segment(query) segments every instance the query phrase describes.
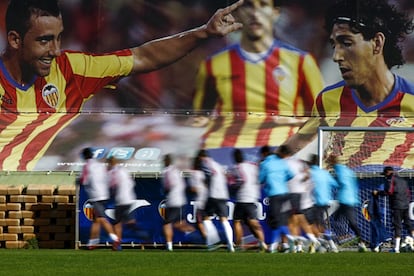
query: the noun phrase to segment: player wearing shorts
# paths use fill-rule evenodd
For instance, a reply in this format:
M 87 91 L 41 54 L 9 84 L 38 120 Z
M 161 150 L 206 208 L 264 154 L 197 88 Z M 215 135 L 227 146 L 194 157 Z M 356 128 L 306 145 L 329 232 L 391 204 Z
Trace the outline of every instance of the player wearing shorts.
M 131 207 L 133 203 L 136 199 L 135 188 L 135 183 L 126 168 L 118 164 L 118 160 L 111 156 L 108 160 L 108 177 L 110 188 L 113 193 L 115 204 L 115 215 L 114 228 L 115 232 L 122 242 L 123 223 L 129 228 L 135 229 L 136 223 L 134 212 L 131 212 Z M 121 250 L 121 245 L 119 245 L 117 250 Z
M 235 243 L 238 248 L 243 248 L 242 237 L 243 239 L 243 230 L 242 221 L 246 224 L 251 232 L 259 242 L 259 249 L 263 251 L 267 250 L 267 246 L 264 240 L 264 236 L 262 228 L 257 218 L 257 204 L 260 198 L 261 188 L 258 182 L 258 165 L 244 161 L 243 152 L 239 149 L 235 149 L 233 153 L 235 164 L 228 172 L 229 185 L 237 185 L 236 197 L 235 201 L 236 201 L 233 217 L 233 221 L 235 236 Z
M 207 235 L 203 224 L 203 220 L 205 216 L 205 208 L 207 200 L 208 194 L 208 190 L 206 182 L 206 177 L 202 169 L 202 163 L 200 157 L 196 156 L 193 162 L 193 169 L 191 172 L 190 183 L 191 189 L 196 195 L 194 207 L 196 209 L 195 212 L 197 226 L 200 232 L 204 239 L 206 239 Z
M 200 150 L 198 154 L 202 161 L 202 168 L 206 176 L 208 187 L 208 197 L 205 210 L 206 213 L 203 222 L 207 236 L 206 243 L 209 250 L 215 249 L 215 245 L 218 241 L 218 235 L 216 227 L 211 219 L 215 216 L 219 217 L 222 226 L 227 240 L 227 248 L 229 252 L 234 252 L 233 235 L 233 230 L 228 220 L 229 213 L 227 203 L 229 199 L 229 193 L 227 185 L 227 180 L 224 169 L 221 165 L 208 156 L 207 152 L 204 150 Z
M 184 232 L 193 232 L 195 229 L 185 221 L 182 212 L 183 206 L 187 203 L 186 194 L 186 184 L 184 179 L 178 166 L 174 165 L 171 155 L 167 154 L 164 158 L 164 163 L 165 167 L 163 173 L 163 185 L 166 196 L 166 206 L 163 230 L 166 242 L 166 249 L 169 251 L 173 251 L 173 233 L 174 229 Z
M 336 176 L 337 182 L 337 196 L 339 203 L 339 207 L 333 215 L 334 219 L 336 220 L 341 217 L 344 217 L 348 222 L 350 227 L 354 233 L 358 241 L 359 251 L 363 252 L 367 251 L 365 244 L 361 237 L 361 232 L 358 226 L 356 216 L 357 212 L 357 208 L 360 203 L 358 192 L 358 182 L 355 174 L 350 168 L 345 165 L 339 163 L 337 156 L 333 155 L 329 155 L 327 159 L 327 163 L 334 171 Z
M 320 244 L 313 233 L 313 230 L 310 224 L 314 221 L 312 214 L 312 210 L 314 203 L 312 194 L 314 186 L 310 177 L 308 164 L 304 161 L 292 156 L 292 152 L 289 147 L 282 145 L 277 150 L 278 154 L 287 161 L 288 166 L 295 176 L 287 182 L 290 196 L 291 210 L 291 214 L 289 218 L 289 228 L 290 232 L 297 240 L 297 252 L 303 252 L 302 243 L 300 236 L 304 233 L 306 238 L 312 243 L 310 247 L 311 251 L 316 247 L 319 247 Z M 306 216 L 307 213 L 308 219 Z
M 93 222 L 90 231 L 90 236 L 88 244 L 88 249 L 94 249 L 100 242 L 99 236 L 101 227 L 108 233 L 113 242 L 113 249 L 118 248 L 120 241 L 119 237 L 115 233 L 114 229 L 107 219 L 105 213 L 106 205 L 110 197 L 109 188 L 105 165 L 93 158 L 93 149 L 89 148 L 84 148 L 81 153 L 82 158 L 87 162 L 83 167 L 80 179 L 80 184 L 84 186 L 89 200 L 93 206 L 94 211 L 93 216 Z
M 329 171 L 318 166 L 318 155 L 311 155 L 309 163 L 310 165 L 310 173 L 312 181 L 314 184 L 314 197 L 315 201 L 314 210 L 314 216 L 315 220 L 314 227 L 314 232 L 320 237 L 324 236 L 328 242 L 330 251 L 335 253 L 339 252 L 337 247 L 332 239 L 332 235 L 330 227 L 327 227 L 326 221 L 329 220 L 328 209 L 330 205 L 333 198 L 333 190 L 337 185 L 336 181 Z
M 259 166 L 259 182 L 264 185 L 264 193 L 268 198 L 269 202 L 267 216 L 267 223 L 271 229 L 270 246 L 268 250 L 270 253 L 274 253 L 278 247 L 282 237 L 290 234 L 288 227 L 288 219 L 289 211 L 285 209 L 289 202 L 289 192 L 287 182 L 295 176 L 290 169 L 286 161 L 281 157 L 271 152 L 270 146 L 263 146 L 260 151 L 262 158 L 262 160 Z

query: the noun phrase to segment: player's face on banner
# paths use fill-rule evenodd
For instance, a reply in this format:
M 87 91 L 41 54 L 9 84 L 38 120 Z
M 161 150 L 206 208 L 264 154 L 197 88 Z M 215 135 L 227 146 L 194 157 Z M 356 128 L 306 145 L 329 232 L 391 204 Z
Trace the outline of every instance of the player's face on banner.
M 63 25 L 61 17 L 47 16 L 32 16 L 31 21 L 31 26 L 21 42 L 18 40 L 15 46 L 18 46 L 18 50 L 22 52 L 21 64 L 27 64 L 32 72 L 40 77 L 49 76 L 51 64 L 54 58 L 60 54 L 61 34 L 63 30 Z
M 272 25 L 274 20 L 276 16 L 276 12 L 273 5 L 273 0 L 246 0 L 242 6 L 238 9 L 236 14 L 237 18 L 244 25 L 243 31 L 249 38 L 254 40 L 262 38 L 265 34 L 266 37 L 272 37 Z
M 331 44 L 333 48 L 333 59 L 338 65 L 343 78 L 347 84 L 352 87 L 358 87 L 369 81 L 373 71 L 372 68 L 375 68 L 375 58 L 373 48 L 373 40 L 364 40 L 362 33 L 352 33 L 348 24 L 334 24 L 330 38 Z

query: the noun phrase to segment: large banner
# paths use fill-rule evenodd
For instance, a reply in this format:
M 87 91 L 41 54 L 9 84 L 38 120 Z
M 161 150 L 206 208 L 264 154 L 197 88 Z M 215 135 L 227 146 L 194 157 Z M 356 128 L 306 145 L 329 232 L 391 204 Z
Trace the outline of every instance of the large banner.
M 121 78 L 125 68 L 113 69 L 113 56 L 104 55 L 102 64 L 111 69 L 111 81 L 103 87 L 97 85 L 106 71 L 102 66 L 93 67 L 85 62 L 98 54 L 111 53 L 124 61 L 129 52 L 120 50 L 140 45 L 151 40 L 203 25 L 217 9 L 228 5 L 236 1 L 204 0 L 199 1 L 175 0 L 156 1 L 102 0 L 80 1 L 60 0 L 60 6 L 65 30 L 61 41 L 62 55 L 52 61 L 53 69 L 48 76 L 36 78 L 32 82 L 21 85 L 13 78 L 5 64 L 0 64 L 0 171 L 79 171 L 82 164 L 78 153 L 85 147 L 95 147 L 99 160 L 114 156 L 126 163 L 131 172 L 160 172 L 162 156 L 168 153 L 192 158 L 200 147 L 207 149 L 212 157 L 227 167 L 231 164 L 230 151 L 236 147 L 243 149 L 249 161 L 258 161 L 258 149 L 263 145 L 278 146 L 295 137 L 304 143 L 291 143 L 304 159 L 317 151 L 314 142 L 318 126 L 356 126 L 409 127 L 413 125 L 412 94 L 408 93 L 403 98 L 400 93 L 413 88 L 406 80 L 414 80 L 412 72 L 414 40 L 410 37 L 402 42 L 407 64 L 392 71 L 405 79 L 398 78 L 390 97 L 382 104 L 367 109 L 352 89 L 341 90 L 343 85 L 339 66 L 331 59 L 333 54 L 323 22 L 325 9 L 331 1 L 325 0 L 299 1 L 268 1 L 260 14 L 262 23 L 251 29 L 243 29 L 225 37 L 208 40 L 176 63 L 156 71 Z M 329 151 L 340 155 L 352 167 L 376 165 L 389 165 L 401 168 L 412 168 L 413 133 L 403 133 L 397 137 L 387 134 L 358 134 L 357 140 L 349 133 L 333 136 Z M 239 42 L 246 40 L 259 29 L 262 42 L 270 41 L 260 54 L 247 52 Z M 0 1 L 0 49 L 9 49 L 4 20 L 8 1 Z M 246 4 L 233 13 L 236 20 L 246 23 L 250 5 Z M 409 10 L 408 1 L 393 1 L 402 9 Z M 317 96 L 327 86 L 333 91 L 317 100 Z M 86 58 L 77 52 L 94 53 Z M 282 7 L 273 7 L 273 2 Z
M 124 226 L 122 244 L 126 246 L 137 246 L 142 245 L 159 247 L 163 247 L 165 242 L 162 230 L 164 209 L 164 196 L 162 192 L 161 180 L 154 178 L 136 178 L 136 184 L 135 191 L 138 197 L 135 203 L 130 210 L 134 215 L 137 222 L 136 228 L 129 228 Z M 357 207 L 358 224 L 361 230 L 363 240 L 370 242 L 372 233 L 372 222 L 368 210 L 368 205 L 371 198 L 371 194 L 372 190 L 378 188 L 383 182 L 384 178 L 363 178 L 359 180 L 361 206 Z M 81 186 L 79 197 L 78 208 L 79 208 L 78 217 L 79 224 L 77 245 L 85 246 L 88 241 L 93 211 L 86 194 Z M 346 221 L 335 220 L 330 216 L 330 226 L 336 242 L 343 244 L 355 238 L 354 233 L 350 229 Z M 382 215 L 380 223 L 384 229 L 384 242 L 393 238 L 393 230 L 391 216 L 391 212 L 388 205 L 387 197 L 380 197 L 380 204 Z M 174 231 L 174 243 L 189 246 L 199 246 L 205 243 L 199 231 L 189 233 Z M 268 243 L 271 236 L 269 228 L 266 223 L 267 213 L 267 198 L 262 198 L 257 205 L 257 217 L 264 229 L 266 241 Z M 186 222 L 196 226 L 196 222 L 195 218 L 196 208 L 194 198 L 189 193 L 188 198 L 188 203 L 182 210 L 182 217 Z M 247 245 L 256 245 L 257 240 L 245 226 L 243 242 Z M 109 203 L 105 212 L 109 221 L 113 221 L 114 215 L 113 204 Z M 218 219 L 213 220 L 218 229 L 223 243 L 225 244 L 225 236 Z M 111 241 L 105 232 L 101 231 L 100 241 L 103 246 Z M 232 216 L 234 208 L 234 201 L 228 201 L 229 220 L 232 224 Z M 409 210 L 412 223 L 414 220 L 414 202 L 411 202 Z M 413 179 L 408 179 L 411 191 L 414 191 L 414 184 Z M 337 205 L 334 201 L 329 212 L 331 216 Z M 403 237 L 407 234 L 406 228 L 403 230 Z

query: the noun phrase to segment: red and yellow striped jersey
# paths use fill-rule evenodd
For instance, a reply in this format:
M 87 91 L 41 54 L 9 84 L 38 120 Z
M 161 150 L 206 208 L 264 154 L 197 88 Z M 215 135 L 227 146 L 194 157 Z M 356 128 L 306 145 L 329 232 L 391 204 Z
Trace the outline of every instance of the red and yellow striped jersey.
M 232 147 L 254 147 L 266 145 L 279 145 L 297 130 L 296 125 L 289 120 L 282 122 L 281 117 L 291 118 L 295 116 L 310 116 L 315 96 L 323 89 L 323 80 L 319 69 L 313 57 L 309 54 L 277 41 L 275 41 L 270 49 L 258 60 L 254 60 L 236 44 L 225 49 L 205 60 L 200 66 L 197 78 L 194 105 L 195 111 L 203 114 L 214 113 L 206 132 L 203 137 L 204 147 L 209 148 Z
M 96 92 L 106 85 L 131 72 L 133 64 L 133 58 L 130 50 L 124 50 L 108 54 L 95 55 L 66 51 L 54 60 L 50 73 L 47 77 L 36 77 L 31 84 L 21 86 L 12 79 L 3 64 L 0 60 L 0 170 L 32 170 L 49 146 L 57 134 L 67 125 L 78 116 L 84 103 Z
M 414 84 L 396 75 L 394 88 L 384 101 L 376 106 L 366 107 L 361 101 L 354 90 L 346 86 L 344 81 L 328 87 L 321 92 L 316 99 L 312 117 L 298 132 L 304 134 L 316 133 L 318 127 L 322 125 L 328 126 L 375 127 L 412 127 L 414 123 Z M 328 152 L 332 151 L 340 156 L 343 161 L 352 168 L 381 169 L 385 165 L 406 168 L 413 168 L 414 162 L 414 154 L 411 150 L 414 146 L 414 132 L 387 132 L 351 131 L 349 132 L 332 132 Z

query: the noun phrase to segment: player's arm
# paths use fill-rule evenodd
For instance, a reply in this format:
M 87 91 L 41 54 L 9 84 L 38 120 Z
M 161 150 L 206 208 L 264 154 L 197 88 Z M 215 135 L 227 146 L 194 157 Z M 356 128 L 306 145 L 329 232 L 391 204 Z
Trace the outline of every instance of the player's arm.
M 137 47 L 131 49 L 133 54 L 134 61 L 132 73 L 139 73 L 153 71 L 175 62 L 186 55 L 199 45 L 209 38 L 216 37 L 221 37 L 241 28 L 242 24 L 235 21 L 235 18 L 230 14 L 244 2 L 240 0 L 235 3 L 225 8 L 217 10 L 213 16 L 209 20 L 206 24 L 197 28 L 171 36 L 151 41 Z
M 314 140 L 317 134 L 316 133 L 312 134 L 303 134 L 297 133 L 293 135 L 284 143 L 284 144 L 291 148 L 294 153 L 296 153 L 307 146 L 310 143 Z
M 305 123 L 298 131 L 298 132 L 293 135 L 286 141 L 282 144 L 286 144 L 289 148 L 291 148 L 294 153 L 297 153 L 303 149 L 314 140 L 317 136 L 318 131 L 318 127 L 322 125 L 321 119 L 318 114 L 314 111 L 312 117 L 308 119 Z

